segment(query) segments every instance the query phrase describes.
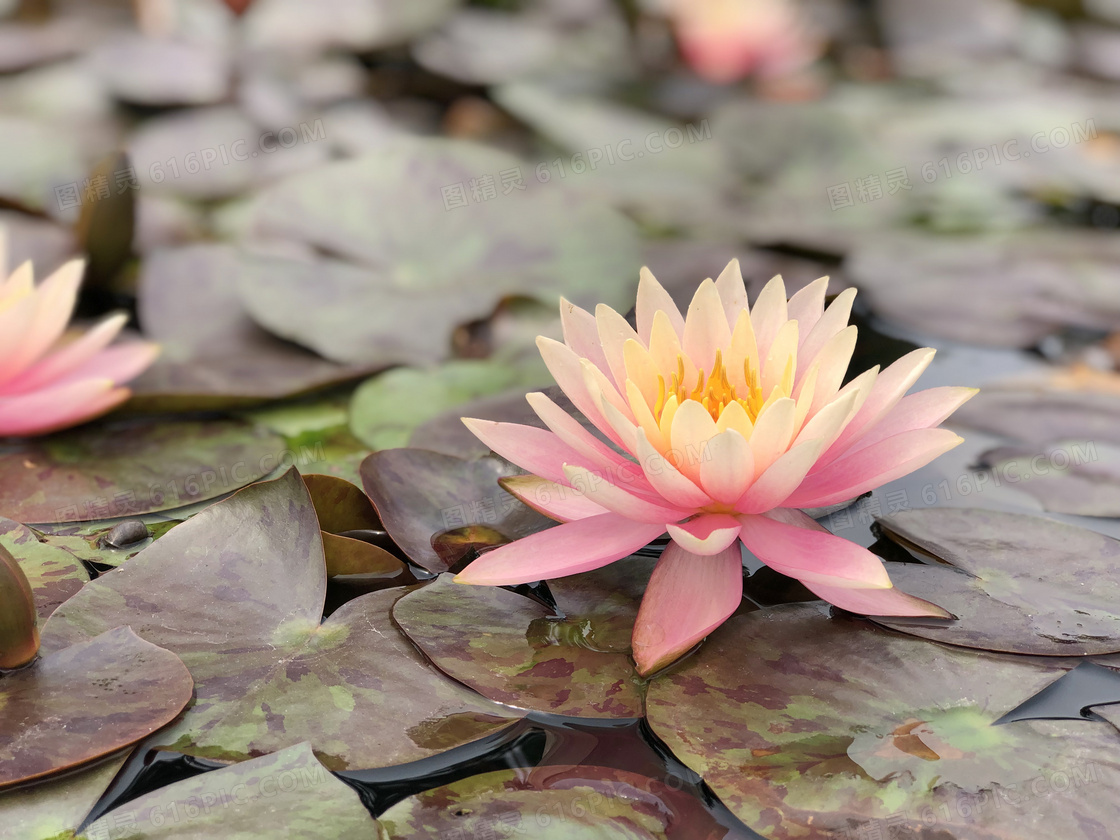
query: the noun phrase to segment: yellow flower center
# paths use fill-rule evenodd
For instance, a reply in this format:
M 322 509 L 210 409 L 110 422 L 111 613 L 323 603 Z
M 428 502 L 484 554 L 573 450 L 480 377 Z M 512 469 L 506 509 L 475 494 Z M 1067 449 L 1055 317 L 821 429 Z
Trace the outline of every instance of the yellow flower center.
M 673 374 L 667 387 L 663 376 L 658 375 L 658 396 L 653 412 L 655 419 L 660 423 L 668 398 L 675 395 L 678 404 L 690 399 L 701 403 L 713 419 L 718 421 L 723 409 L 731 403 L 736 402 L 744 409 L 753 424 L 767 400 L 761 382 L 761 374 L 757 367 L 752 366 L 749 359 L 744 361 L 744 379 L 746 383 L 746 394 L 739 395 L 730 381 L 722 359 L 722 352 L 717 350 L 711 373 L 700 370 L 696 384 L 689 390 L 685 384 L 685 367 L 683 355 L 677 354 L 677 372 Z M 792 393 L 793 377 L 793 357 L 788 360 L 781 382 L 773 390 L 780 390 L 780 396 L 788 396 Z

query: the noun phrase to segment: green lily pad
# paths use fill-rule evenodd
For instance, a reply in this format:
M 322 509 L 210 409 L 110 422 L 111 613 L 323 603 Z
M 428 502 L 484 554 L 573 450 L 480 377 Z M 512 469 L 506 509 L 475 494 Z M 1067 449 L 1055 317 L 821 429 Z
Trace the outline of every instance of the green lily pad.
M 63 549 L 77 559 L 115 567 L 133 557 L 178 524 L 180 520 L 165 519 L 146 523 L 150 537 L 134 544 L 117 548 L 107 544 L 105 540 L 115 526 L 116 522 L 67 523 L 41 526 L 36 530 L 40 540 L 47 546 Z M 183 513 L 183 519 L 188 517 Z
M 150 369 L 132 383 L 134 408 L 173 410 L 235 406 L 295 395 L 366 375 L 371 368 L 341 366 L 273 337 L 251 320 L 236 295 L 234 278 L 241 269 L 241 257 L 233 246 L 217 244 L 198 244 L 155 251 L 145 255 L 139 281 L 138 315 L 147 335 L 161 343 L 164 351 Z
M 541 361 L 537 364 L 524 369 L 500 362 L 487 360 L 454 360 L 427 370 L 404 368 L 394 369 L 367 381 L 355 391 L 350 412 L 351 427 L 355 435 L 374 450 L 407 446 L 411 434 L 418 426 L 453 407 L 481 397 L 492 395 L 514 388 L 547 387 L 553 381 Z
M 375 452 L 364 460 L 361 467 L 363 486 L 374 504 L 387 532 L 412 561 L 434 573 L 446 572 L 458 558 L 443 556 L 433 547 L 433 539 L 441 533 L 471 525 L 484 525 L 508 540 L 521 538 L 556 523 L 529 508 L 499 486 L 497 479 L 521 473 L 517 468 L 500 458 L 489 456 L 470 461 L 426 450 L 405 448 Z
M 75 522 L 158 512 L 214 498 L 262 477 L 275 467 L 286 450 L 280 438 L 243 422 L 230 420 L 162 422 L 110 421 L 38 439 L 13 442 L 0 446 L 0 515 L 19 522 L 36 523 Z
M 388 612 L 400 591 L 375 592 L 349 602 L 323 621 L 326 571 L 319 526 L 309 493 L 293 468 L 278 479 L 253 485 L 197 514 L 112 573 L 93 581 L 55 613 L 42 631 L 44 650 L 54 650 L 121 622 L 130 624 L 141 636 L 178 653 L 194 675 L 197 699 L 179 723 L 159 736 L 159 747 L 226 760 L 241 760 L 309 740 L 331 769 L 384 766 L 423 758 L 450 746 L 472 740 L 509 723 L 516 715 L 447 680 L 394 629 Z M 433 746 L 430 731 L 442 728 L 444 740 Z
M 58 606 L 82 588 L 89 579 L 89 574 L 79 560 L 67 551 L 42 542 L 30 528 L 7 519 L 0 518 L 0 543 L 18 562 L 27 577 L 32 589 L 39 621 L 44 622 Z
M 441 670 L 492 700 L 527 709 L 566 715 L 603 718 L 628 718 L 642 716 L 641 688 L 630 655 L 630 637 L 639 602 L 654 561 L 643 558 L 634 558 L 591 572 L 549 582 L 557 604 L 557 612 L 522 595 L 497 587 L 455 584 L 447 574 L 399 600 L 392 615 L 403 631 Z
M 1107 723 L 1091 721 L 1025 721 L 992 727 L 993 722 L 1063 674 L 1072 661 L 980 654 L 900 635 L 851 618 L 829 619 L 816 607 L 797 604 L 735 616 L 714 632 L 696 654 L 649 684 L 646 711 L 653 730 L 683 762 L 701 775 L 721 800 L 747 825 L 774 840 L 859 836 L 858 832 L 978 840 L 1031 836 L 1088 839 L 1104 837 L 1120 817 L 1120 804 L 1102 793 L 1120 782 L 1120 734 Z
M 474 776 L 422 792 L 393 805 L 378 818 L 391 840 L 410 838 L 490 837 L 530 836 L 542 840 L 653 840 L 712 840 L 729 836 L 726 827 L 718 825 L 695 797 L 684 795 L 666 783 L 631 772 L 595 766 L 550 765 L 531 768 L 506 769 Z
M 0 683 L 0 787 L 47 776 L 74 767 L 119 750 L 142 739 L 173 720 L 191 699 L 193 682 L 188 670 L 176 655 L 138 637 L 129 627 L 118 627 L 64 649 L 46 653 L 26 668 L 7 674 Z
M 7 791 L 0 798 L 0 840 L 56 840 L 70 838 L 108 787 L 128 756 L 125 752 L 84 769 Z
M 1114 573 L 1120 561 L 1120 541 L 1079 527 L 1039 517 L 977 509 L 936 507 L 898 512 L 878 520 L 879 526 L 889 538 L 950 565 L 892 564 L 890 572 L 894 584 L 911 595 L 932 600 L 958 617 L 948 624 L 874 618 L 876 622 L 899 631 L 945 643 L 1003 652 L 1063 656 L 1120 652 L 1120 584 Z
M 561 294 L 584 306 L 602 302 L 624 308 L 631 303 L 639 262 L 634 224 L 619 213 L 560 184 L 535 184 L 526 164 L 503 152 L 469 143 L 439 139 L 398 138 L 366 157 L 332 164 L 292 177 L 262 192 L 253 206 L 250 249 L 236 278 L 243 304 L 261 327 L 343 364 L 428 364 L 448 357 L 455 326 L 490 315 L 503 297 L 526 294 L 552 305 Z M 495 197 L 471 201 L 469 183 L 488 177 L 496 187 Z M 499 173 L 520 171 L 526 190 L 503 189 Z M 466 191 L 469 206 L 457 207 L 446 198 L 458 186 Z
M 219 836 L 227 840 L 254 840 L 267 836 L 284 836 L 328 840 L 368 840 L 385 836 L 362 802 L 355 790 L 337 779 L 317 760 L 309 743 L 300 743 L 277 752 L 177 782 L 131 800 L 91 823 L 79 838 L 128 837 L 137 840 L 192 837 Z

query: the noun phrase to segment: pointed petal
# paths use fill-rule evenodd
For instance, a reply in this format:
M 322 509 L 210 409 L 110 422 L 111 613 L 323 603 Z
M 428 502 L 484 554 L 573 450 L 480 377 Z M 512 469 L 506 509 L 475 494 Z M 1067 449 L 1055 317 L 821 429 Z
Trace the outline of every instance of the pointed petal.
M 756 419 L 749 441 L 754 459 L 755 474 L 761 474 L 787 450 L 791 442 L 796 411 L 796 402 L 789 398 L 782 398 L 764 408 Z
M 784 283 L 780 275 L 776 275 L 764 287 L 750 312 L 760 357 L 765 358 L 779 329 L 788 319 L 787 301 Z
M 810 367 L 820 356 L 821 352 L 831 338 L 848 326 L 852 304 L 856 293 L 855 288 L 848 288 L 841 292 L 828 307 L 813 328 L 803 337 L 799 353 L 804 369 Z
M 562 343 L 542 336 L 537 339 L 537 345 L 543 360 L 557 384 L 578 410 L 597 428 L 616 444 L 622 446 L 621 441 L 596 405 L 587 389 L 585 382 L 580 359 L 572 350 Z
M 54 351 L 7 382 L 4 386 L 5 393 L 21 393 L 42 387 L 69 373 L 95 354 L 109 345 L 127 322 L 128 314 L 121 313 L 107 318 L 78 338 Z
M 671 505 L 686 509 L 694 509 L 711 504 L 712 499 L 672 464 L 670 460 L 656 450 L 643 432 L 639 431 L 637 438 L 637 453 L 644 475 L 654 489 Z
M 837 587 L 801 581 L 807 588 L 819 597 L 835 606 L 857 614 L 875 616 L 953 618 L 952 614 L 933 603 L 907 594 L 894 587 L 886 589 L 870 589 Z
M 817 279 L 797 292 L 789 299 L 787 307 L 788 317 L 792 320 L 797 320 L 799 324 L 801 340 L 801 347 L 813 328 L 823 315 L 826 295 L 830 277 L 826 276 Z
M 660 310 L 665 313 L 669 324 L 679 338 L 684 332 L 684 319 L 671 297 L 656 279 L 648 268 L 643 267 L 640 272 L 640 276 L 636 302 L 636 317 L 637 331 L 643 343 L 648 347 L 650 343 L 655 313 Z
M 673 417 L 670 438 L 673 452 L 670 456 L 681 472 L 697 483 L 701 482 L 700 467 L 708 441 L 718 433 L 715 422 L 705 408 L 696 400 L 685 400 L 680 406 Z
M 753 455 L 748 440 L 735 430 L 727 430 L 712 437 L 702 455 L 700 466 L 700 482 L 704 492 L 720 503 L 733 504 L 745 493 L 755 475 Z
M 565 344 L 580 358 L 586 358 L 606 373 L 610 370 L 600 342 L 596 319 L 591 313 L 571 303 L 562 297 L 560 303 L 561 322 Z
M 517 424 L 470 418 L 462 418 L 462 422 L 481 441 L 502 457 L 533 474 L 554 482 L 567 483 L 562 467 L 567 463 L 585 464 L 585 459 L 552 432 L 544 429 Z
M 677 334 L 674 330 L 664 312 L 655 313 L 651 339 L 649 346 L 650 356 L 655 366 L 667 385 L 678 371 L 678 365 L 683 363 L 685 375 L 683 383 L 688 390 L 695 386 L 698 374 L 695 364 L 684 352 Z
M 794 321 L 787 321 L 782 324 L 770 345 L 762 370 L 761 382 L 763 394 L 769 397 L 775 387 L 782 383 L 789 367 L 796 373 L 798 334 L 798 323 Z M 783 396 L 791 395 L 784 392 Z
M 513 585 L 574 574 L 595 569 L 628 555 L 660 536 L 664 531 L 664 526 L 635 522 L 610 512 L 559 525 L 531 535 L 484 553 L 456 576 L 455 582 L 488 585 Z
M 689 511 L 673 508 L 640 498 L 625 489 L 611 480 L 614 476 L 604 475 L 576 465 L 565 465 L 564 471 L 568 484 L 592 502 L 629 519 L 653 524 L 675 522 L 687 516 Z
M 821 440 L 809 440 L 797 444 L 777 459 L 754 483 L 742 498 L 736 503 L 736 510 L 742 513 L 751 514 L 763 513 L 784 504 L 787 498 L 796 490 L 816 461 L 821 449 Z
M 856 440 L 848 451 L 853 454 L 885 439 L 900 433 L 917 429 L 937 427 L 965 402 L 972 398 L 980 389 L 964 387 L 943 386 L 916 392 L 905 397 L 868 431 Z
M 547 516 L 560 522 L 568 522 L 606 513 L 607 509 L 596 504 L 577 492 L 572 488 L 532 475 L 520 475 L 500 478 L 499 483 L 503 488 L 528 506 Z
M 76 425 L 103 414 L 126 400 L 130 394 L 129 389 L 116 387 L 110 379 L 91 379 L 66 384 L 11 397 L 0 397 L 0 436 L 37 435 Z
M 640 344 L 638 335 L 622 316 L 611 307 L 601 304 L 596 307 L 595 317 L 600 342 L 610 370 L 599 372 L 610 376 L 619 393 L 623 390 L 626 379 L 626 371 L 624 345 L 631 340 Z
M 34 300 L 34 307 L 18 345 L 9 348 L 6 356 L 0 358 L 0 382 L 7 381 L 37 360 L 55 344 L 62 335 L 73 311 L 84 270 L 84 261 L 74 260 L 63 265 L 42 283 L 28 300 Z
M 666 666 L 723 623 L 740 605 L 742 598 L 742 567 L 740 547 L 736 544 L 713 556 L 695 556 L 671 542 L 663 552 L 646 588 L 635 624 L 632 642 L 634 658 L 642 675 L 648 675 Z
M 709 556 L 719 553 L 736 542 L 739 536 L 741 525 L 737 518 L 728 514 L 702 514 L 688 521 L 675 524 L 671 523 L 667 524 L 666 529 L 672 539 L 685 550 L 696 555 Z
M 630 395 L 631 385 L 637 388 L 647 409 L 651 410 L 655 407 L 659 394 L 658 378 L 659 372 L 645 346 L 636 340 L 629 340 L 624 344 L 623 351 L 626 381 L 623 387 L 632 409 L 634 401 Z
M 748 311 L 748 301 L 746 287 L 741 271 L 740 264 L 738 258 L 733 258 L 723 270 L 715 282 L 715 286 L 722 303 L 729 330 L 733 330 L 738 320 L 740 313 Z
M 600 468 L 609 468 L 616 467 L 625 459 L 593 435 L 545 394 L 541 392 L 533 392 L 526 395 L 526 399 L 537 415 L 559 439 L 582 457 L 581 463 Z
M 918 469 L 959 444 L 964 439 L 946 429 L 920 429 L 897 434 L 857 452 L 848 454 L 809 476 L 785 503 L 787 507 L 804 508 L 822 507 L 850 499 Z
M 815 439 L 822 441 L 822 451 L 826 450 L 841 433 L 854 415 L 856 402 L 860 395 L 859 390 L 852 390 L 845 394 L 838 396 L 814 415 L 805 425 L 795 438 L 795 443 L 807 440 Z
M 704 281 L 697 290 L 688 308 L 683 339 L 683 349 L 699 369 L 710 372 L 713 368 L 716 352 L 730 345 L 731 333 L 720 297 L 713 281 L 709 280 Z
M 798 511 L 781 509 L 770 514 L 740 516 L 741 538 L 746 547 L 764 563 L 777 571 L 800 580 L 840 587 L 875 588 L 888 588 L 892 585 L 881 560 L 865 548 L 819 529 L 811 519 Z
M 136 340 L 123 342 L 107 348 L 88 358 L 85 362 L 56 381 L 59 384 L 91 378 L 109 378 L 117 384 L 122 384 L 134 378 L 150 366 L 161 351 L 160 345 L 150 342 Z
M 753 425 L 746 410 L 738 401 L 728 403 L 722 410 L 716 424 L 718 432 L 722 432 L 731 429 L 735 430 L 747 440 L 752 435 Z
M 809 411 L 810 417 L 834 399 L 838 392 L 847 372 L 855 346 L 857 335 L 857 329 L 854 325 L 845 328 L 836 334 L 826 344 L 818 358 L 819 367 L 812 405 Z

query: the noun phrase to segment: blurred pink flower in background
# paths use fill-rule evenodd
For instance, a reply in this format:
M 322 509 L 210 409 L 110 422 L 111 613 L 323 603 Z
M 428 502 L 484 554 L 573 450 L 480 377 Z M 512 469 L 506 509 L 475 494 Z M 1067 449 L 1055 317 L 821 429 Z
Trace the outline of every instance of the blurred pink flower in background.
M 579 411 L 619 449 L 609 447 L 541 392 L 527 398 L 547 429 L 473 419 L 463 421 L 489 448 L 531 473 L 501 482 L 514 495 L 562 524 L 484 553 L 455 578 L 464 584 L 511 585 L 589 571 L 629 555 L 665 533 L 670 536 L 645 592 L 633 634 L 634 657 L 645 675 L 671 662 L 727 619 L 742 602 L 741 543 L 774 570 L 798 580 L 818 596 L 846 610 L 869 615 L 950 617 L 942 608 L 894 589 L 882 560 L 865 548 L 831 534 L 801 510 L 840 504 L 917 469 L 961 442 L 960 436 L 937 426 L 976 391 L 970 387 L 939 387 L 905 395 L 934 357 L 932 348 L 914 350 L 880 372 L 877 366 L 843 384 L 855 346 L 856 327 L 847 324 L 855 290 L 847 288 L 825 309 L 827 277 L 814 282 L 787 300 L 782 278 L 773 278 L 750 309 L 738 262 L 734 259 L 717 279 L 702 282 L 684 317 L 648 269 L 643 271 L 637 294 L 635 331 L 620 314 L 601 304 L 594 315 L 562 300 L 563 344 L 543 337 L 537 343 L 555 381 Z
M 134 339 L 109 346 L 127 322 L 127 314 L 113 314 L 86 332 L 66 329 L 74 308 L 84 268 L 82 260 L 69 261 L 36 287 L 30 260 L 8 275 L 6 238 L 0 230 L 0 436 L 37 435 L 79 424 L 105 413 L 127 400 L 130 390 L 120 386 L 146 369 L 159 352 L 158 344 Z
M 714 83 L 731 83 L 750 76 L 775 77 L 790 74 L 813 63 L 823 52 L 823 43 L 793 0 L 669 0 L 669 13 L 683 58 L 699 76 Z

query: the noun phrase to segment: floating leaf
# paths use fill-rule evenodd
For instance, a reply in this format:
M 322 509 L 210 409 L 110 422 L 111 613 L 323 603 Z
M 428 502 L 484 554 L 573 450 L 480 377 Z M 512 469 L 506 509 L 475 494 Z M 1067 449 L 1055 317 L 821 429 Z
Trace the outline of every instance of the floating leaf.
M 127 627 L 117 627 L 60 650 L 49 652 L 28 668 L 5 676 L 0 683 L 0 709 L 4 710 L 0 727 L 0 786 L 39 778 L 85 763 L 141 740 L 174 719 L 192 697 L 192 679 L 183 663 L 173 653 L 141 639 Z
M 630 657 L 630 636 L 642 591 L 652 569 L 653 560 L 634 558 L 588 573 L 550 581 L 558 611 L 551 610 L 539 602 L 502 588 L 455 584 L 447 574 L 399 600 L 392 615 L 404 632 L 441 670 L 493 700 L 526 709 L 573 716 L 626 718 L 642 716 L 642 702 L 637 675 Z
M 1102 517 L 1120 517 L 1120 446 L 1103 442 L 1079 440 L 1063 440 L 1042 446 L 1004 446 L 985 452 L 981 457 L 993 477 L 1014 484 L 1015 488 L 1037 499 L 1046 510 L 1062 513 Z
M 815 606 L 776 607 L 730 618 L 690 658 L 649 684 L 646 711 L 653 730 L 683 762 L 702 775 L 721 800 L 749 826 L 772 838 L 826 838 L 894 827 L 904 835 L 986 840 L 1027 836 L 1091 839 L 1104 836 L 1120 817 L 1120 805 L 1099 793 L 1120 783 L 1120 734 L 1106 723 L 1087 721 L 1031 721 L 992 727 L 995 719 L 1050 683 L 1069 666 L 1069 660 L 1041 660 L 976 653 L 895 634 L 854 619 L 829 619 Z
M 267 836 L 284 836 L 328 840 L 371 840 L 383 836 L 377 821 L 369 814 L 356 791 L 336 778 L 317 760 L 309 744 L 300 743 L 274 753 L 179 781 L 133 799 L 90 824 L 79 838 L 96 838 L 118 834 L 121 826 L 128 825 L 128 837 L 137 840 L 184 837 L 184 829 L 193 837 L 219 836 L 226 840 L 254 840 Z
M 1120 560 L 1120 541 L 1082 528 L 1034 516 L 966 508 L 935 507 L 898 512 L 877 521 L 886 534 L 897 542 L 952 565 L 893 564 L 890 578 L 900 589 L 921 598 L 931 599 L 959 618 L 948 624 L 874 618 L 878 622 L 900 631 L 946 643 L 1004 652 L 1062 656 L 1120 652 L 1120 584 L 1113 572 Z
M 323 166 L 265 190 L 253 206 L 250 243 L 256 255 L 246 257 L 236 280 L 245 307 L 262 327 L 339 362 L 375 365 L 432 363 L 449 356 L 451 332 L 460 324 L 490 315 L 503 297 L 528 294 L 552 306 L 561 294 L 584 306 L 602 302 L 621 306 L 631 293 L 639 265 L 634 225 L 617 211 L 589 200 L 562 184 L 535 184 L 526 176 L 527 188 L 462 207 L 447 206 L 445 190 L 472 180 L 518 169 L 525 175 L 525 163 L 502 152 L 460 141 L 403 137 L 362 158 Z
M 333 476 L 312 474 L 303 476 L 314 506 L 322 533 L 328 576 L 351 575 L 370 575 L 391 579 L 405 571 L 405 565 L 385 548 L 347 535 L 343 532 L 373 532 L 370 536 L 384 534 L 383 527 L 370 500 L 363 491 L 349 482 Z M 385 533 L 384 539 L 388 543 L 389 539 Z
M 89 579 L 89 575 L 80 561 L 67 551 L 40 541 L 34 531 L 19 523 L 0 518 L 0 548 L 5 549 L 16 559 L 29 580 L 39 620 L 45 621 L 57 606 L 81 589 Z
M 127 758 L 127 753 L 118 755 L 81 770 L 46 779 L 34 784 L 6 791 L 0 797 L 0 840 L 56 840 L 61 837 L 69 838 L 89 813 L 113 779 Z
M 351 427 L 355 435 L 373 449 L 385 449 L 405 446 L 415 428 L 453 407 L 481 397 L 492 395 L 514 388 L 550 385 L 552 380 L 542 362 L 523 369 L 503 362 L 484 360 L 454 360 L 428 370 L 397 368 L 369 380 L 355 391 L 350 411 Z
M 369 374 L 370 367 L 346 368 L 273 337 L 250 320 L 235 291 L 235 279 L 241 264 L 237 251 L 228 245 L 198 244 L 151 252 L 145 257 L 139 281 L 139 317 L 147 335 L 161 343 L 164 353 L 146 373 L 132 383 L 134 406 L 155 409 L 211 408 L 245 404 L 298 394 Z
M 182 518 L 154 521 L 146 527 L 150 537 L 135 543 L 118 548 L 108 545 L 109 534 L 120 524 L 103 521 L 42 525 L 37 530 L 38 537 L 47 547 L 61 549 L 76 559 L 115 567 L 134 556 L 186 518 L 190 509 L 175 510 L 172 515 Z M 124 520 L 139 524 L 139 520 Z
M 309 740 L 332 769 L 383 766 L 424 758 L 448 746 L 432 747 L 426 732 L 444 727 L 465 743 L 511 722 L 512 714 L 444 678 L 395 630 L 388 613 L 400 591 L 375 592 L 349 602 L 323 622 L 326 576 L 320 532 L 310 496 L 294 468 L 278 479 L 253 485 L 195 515 L 117 570 L 92 582 L 55 612 L 43 631 L 44 649 L 54 649 L 87 637 L 103 627 L 127 622 L 143 637 L 178 653 L 196 679 L 196 701 L 180 722 L 160 736 L 160 744 L 180 752 L 237 761 Z
M 361 469 L 364 488 L 374 504 L 387 532 L 413 562 L 436 574 L 450 569 L 449 559 L 440 555 L 433 546 L 433 538 L 442 532 L 470 525 L 486 525 L 509 540 L 515 540 L 556 523 L 527 507 L 499 486 L 497 479 L 520 473 L 518 469 L 499 458 L 490 456 L 470 461 L 426 450 L 405 448 L 375 452 L 363 461 Z
M 1120 445 L 1120 395 L 1066 391 L 1029 383 L 1023 385 L 985 388 L 952 415 L 954 424 L 1003 435 L 1017 441 L 1042 446 L 1061 440 L 1104 442 Z
M 228 420 L 194 421 L 162 421 L 158 423 L 114 421 L 88 426 L 43 438 L 12 443 L 0 447 L 0 515 L 27 523 L 73 522 L 162 511 L 214 498 L 256 480 L 275 468 L 286 451 L 280 438 L 243 422 Z
M 595 766 L 546 765 L 533 768 L 506 769 L 474 776 L 416 794 L 392 806 L 379 817 L 388 837 L 397 840 L 420 837 L 503 837 L 524 834 L 540 840 L 646 840 L 712 840 L 729 836 L 727 827 L 719 825 L 697 799 L 661 781 L 630 772 Z

